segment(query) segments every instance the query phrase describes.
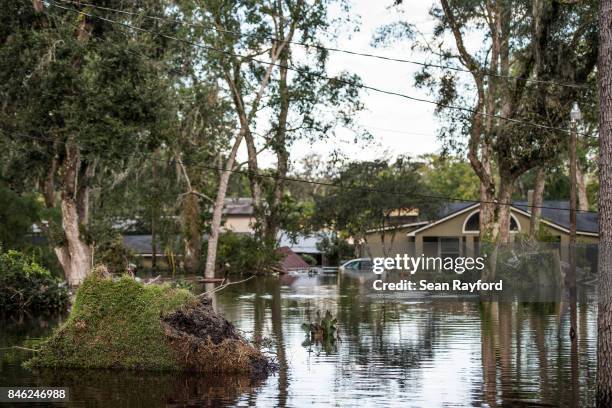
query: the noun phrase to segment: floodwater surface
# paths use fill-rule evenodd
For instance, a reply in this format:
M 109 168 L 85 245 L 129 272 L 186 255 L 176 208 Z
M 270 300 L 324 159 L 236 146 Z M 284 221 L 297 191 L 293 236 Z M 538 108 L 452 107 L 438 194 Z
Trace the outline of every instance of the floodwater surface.
M 285 406 L 289 407 L 334 406 L 462 407 L 471 406 L 551 406 L 584 407 L 593 405 L 596 369 L 596 304 L 577 305 L 577 341 L 573 343 L 569 339 L 570 307 L 563 303 L 483 303 L 424 297 L 413 299 L 380 298 L 373 295 L 359 278 L 335 275 L 287 276 L 279 278 L 255 278 L 225 288 L 214 295 L 214 306 L 249 337 L 265 344 L 278 363 L 279 372 L 260 382 L 240 377 L 215 377 L 187 374 L 99 370 L 53 370 L 31 371 L 20 366 L 31 352 L 13 346 L 27 347 L 37 339 L 47 335 L 63 321 L 61 316 L 49 318 L 32 317 L 6 318 L 0 322 L 0 386 L 70 386 L 71 406 L 133 407 L 214 406 Z M 311 345 L 302 327 L 304 323 L 313 322 L 328 310 L 338 320 L 339 341 Z

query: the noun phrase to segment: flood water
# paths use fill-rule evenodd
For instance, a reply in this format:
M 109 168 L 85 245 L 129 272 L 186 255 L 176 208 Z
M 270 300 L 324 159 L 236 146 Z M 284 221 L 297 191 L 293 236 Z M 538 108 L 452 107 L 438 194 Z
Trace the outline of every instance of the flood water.
M 29 356 L 30 351 L 10 348 L 16 345 L 26 347 L 35 339 L 46 335 L 62 321 L 61 317 L 45 318 L 25 317 L 3 320 L 0 324 L 0 386 L 70 386 L 71 406 L 135 407 L 184 406 L 284 406 L 290 407 L 369 406 L 431 407 L 502 406 L 593 406 L 596 370 L 596 304 L 577 305 L 577 341 L 572 345 L 569 336 L 570 316 L 569 305 L 561 303 L 481 303 L 434 298 L 400 299 L 373 297 L 360 280 L 340 274 L 273 278 L 256 278 L 226 288 L 215 295 L 214 306 L 250 338 L 266 339 L 280 367 L 279 372 L 262 382 L 254 382 L 247 378 L 214 378 L 189 374 L 94 370 L 48 370 L 33 372 L 21 367 L 21 362 Z M 301 326 L 328 310 L 338 319 L 340 341 L 321 345 L 305 343 L 306 335 Z

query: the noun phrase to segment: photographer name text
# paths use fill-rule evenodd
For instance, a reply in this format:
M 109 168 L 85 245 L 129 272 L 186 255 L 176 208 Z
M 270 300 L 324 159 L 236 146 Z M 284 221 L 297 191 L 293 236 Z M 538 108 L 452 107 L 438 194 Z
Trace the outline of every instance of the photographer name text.
M 465 282 L 458 280 L 454 280 L 451 282 L 430 282 L 426 280 L 421 280 L 417 282 L 406 280 L 402 280 L 398 282 L 385 282 L 381 280 L 375 280 L 373 283 L 373 289 L 377 291 L 460 291 L 473 293 L 483 291 L 503 291 L 503 281 L 491 282 L 484 282 L 480 280 L 473 282 Z

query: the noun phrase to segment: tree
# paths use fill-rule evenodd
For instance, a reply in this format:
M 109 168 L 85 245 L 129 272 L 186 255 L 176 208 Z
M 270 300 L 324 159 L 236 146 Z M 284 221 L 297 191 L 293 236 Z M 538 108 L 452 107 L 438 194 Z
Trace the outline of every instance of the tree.
M 474 173 L 468 162 L 459 158 L 441 156 L 433 154 L 427 154 L 418 158 L 423 161 L 423 165 L 420 171 L 423 175 L 425 184 L 434 192 L 438 195 L 467 200 L 478 200 L 479 182 L 478 178 Z
M 224 90 L 231 101 L 238 128 L 232 140 L 221 171 L 213 210 L 205 271 L 206 276 L 213 276 L 223 208 L 231 173 L 237 169 L 236 155 L 243 140 L 246 146 L 250 190 L 256 215 L 258 236 L 267 241 L 275 241 L 283 216 L 285 185 L 284 179 L 289 169 L 288 147 L 293 140 L 307 135 L 314 140 L 330 133 L 334 123 L 351 123 L 351 112 L 361 107 L 358 102 L 357 78 L 343 73 L 332 79 L 325 78 L 327 52 L 316 45 L 307 49 L 302 60 L 295 59 L 290 44 L 298 35 L 301 41 L 317 41 L 320 31 L 329 26 L 328 9 L 334 0 L 318 0 L 308 3 L 303 0 L 261 2 L 250 0 L 232 1 L 212 1 L 197 5 L 187 1 L 179 2 L 182 12 L 193 28 L 191 36 L 206 47 L 201 50 L 200 58 L 205 64 L 206 73 L 222 78 Z M 268 195 L 264 190 L 263 178 L 259 176 L 258 154 L 265 149 L 271 149 L 277 157 L 275 181 Z M 339 115 L 321 115 L 316 106 L 328 104 L 337 106 Z
M 198 163 L 215 163 L 220 161 L 221 154 L 231 136 L 231 131 L 234 124 L 229 116 L 230 110 L 227 101 L 220 97 L 216 86 L 199 80 L 195 73 L 196 67 L 191 67 L 191 79 L 188 86 L 182 87 L 178 98 L 181 102 L 178 113 L 178 133 L 173 146 L 177 168 L 184 190 L 178 196 L 181 208 L 181 226 L 184 245 L 184 265 L 189 272 L 199 271 L 202 244 L 205 222 L 210 220 L 208 208 L 216 201 L 212 198 L 218 180 L 214 171 L 203 171 L 198 167 Z
M 150 151 L 160 140 L 155 127 L 166 118 L 167 86 L 158 66 L 163 65 L 163 59 L 154 62 L 151 57 L 159 57 L 163 49 L 161 44 L 131 36 L 124 27 L 100 20 L 88 12 L 80 12 L 72 5 L 46 7 L 42 1 L 33 0 L 32 4 L 13 2 L 0 12 L 3 23 L 0 32 L 0 93 L 1 103 L 0 124 L 5 138 L 18 147 L 19 155 L 12 155 L 11 165 L 21 169 L 30 188 L 41 193 L 48 208 L 61 208 L 61 227 L 53 240 L 54 249 L 70 285 L 79 285 L 90 270 L 92 261 L 92 244 L 87 232 L 90 222 L 90 193 L 99 180 L 121 170 L 134 153 Z M 146 9 L 133 6 L 132 11 L 148 11 L 160 6 L 162 2 L 149 2 Z M 109 1 L 106 5 L 110 7 L 123 6 L 121 1 Z
M 552 128 L 567 128 L 571 103 L 577 99 L 584 107 L 592 104 L 593 91 L 574 86 L 562 86 L 555 84 L 590 85 L 597 57 L 596 1 L 566 3 L 558 1 L 488 1 L 476 7 L 472 1 L 454 0 L 441 0 L 441 7 L 434 6 L 430 13 L 437 21 L 432 40 L 416 45 L 436 59 L 435 64 L 449 65 L 437 76 L 430 65 L 425 67 L 415 76 L 416 84 L 430 89 L 437 95 L 438 113 L 446 122 L 440 133 L 448 148 L 466 148 L 469 161 L 480 181 L 481 219 L 481 236 L 497 242 L 507 242 L 509 238 L 510 214 L 508 203 L 511 199 L 516 180 L 527 171 L 556 158 L 567 145 L 568 133 Z M 466 36 L 469 31 L 483 37 L 482 46 L 475 48 L 467 45 Z M 471 80 L 467 83 L 456 69 L 467 70 Z M 414 27 L 404 25 L 403 36 L 414 34 Z M 445 41 L 445 33 L 450 33 L 454 42 L 449 46 Z M 468 110 L 454 109 L 450 106 L 471 106 Z M 394 31 L 382 29 L 383 39 Z M 540 127 L 528 126 L 524 122 L 539 123 Z M 463 143 L 461 136 L 467 136 L 467 142 Z
M 31 231 L 32 226 L 39 221 L 42 210 L 41 205 L 32 194 L 21 195 L 9 188 L 4 182 L 0 181 L 0 245 L 4 250 L 9 249 L 18 249 L 27 246 L 28 242 L 28 235 Z
M 431 194 L 424 184 L 418 171 L 419 165 L 402 158 L 392 163 L 382 160 L 370 162 L 353 162 L 347 164 L 332 182 L 340 187 L 327 189 L 323 194 L 315 198 L 315 205 L 312 222 L 315 227 L 338 231 L 360 243 L 368 244 L 367 239 L 368 232 L 375 231 L 379 234 L 385 255 L 392 253 L 395 238 L 397 231 L 393 222 L 393 216 L 397 211 L 418 209 L 420 214 L 426 216 L 434 211 L 437 206 L 426 197 Z
M 597 354 L 598 358 L 597 381 L 597 407 L 612 407 L 612 0 L 601 0 L 599 12 L 600 43 L 598 67 L 599 99 L 600 112 L 599 119 L 600 150 L 599 167 L 599 253 L 598 258 L 599 270 L 598 331 L 597 335 L 598 343 Z

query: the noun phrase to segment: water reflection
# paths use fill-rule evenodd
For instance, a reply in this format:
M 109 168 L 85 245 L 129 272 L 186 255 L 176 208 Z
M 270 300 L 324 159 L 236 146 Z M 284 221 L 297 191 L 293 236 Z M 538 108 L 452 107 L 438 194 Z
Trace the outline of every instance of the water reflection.
M 359 405 L 364 397 L 369 404 L 415 406 L 591 406 L 594 396 L 596 361 L 596 311 L 594 303 L 482 303 L 423 298 L 419 299 L 377 298 L 365 289 L 359 277 L 340 275 L 255 278 L 214 293 L 215 307 L 249 336 L 265 344 L 267 339 L 280 368 L 279 372 L 262 383 L 254 383 L 244 378 L 218 378 L 160 373 L 65 370 L 30 372 L 18 366 L 28 352 L 2 349 L 0 385 L 51 384 L 71 386 L 75 405 L 122 406 L 253 406 Z M 323 314 L 328 309 L 338 320 L 340 340 L 334 347 L 303 346 L 305 335 L 301 323 L 313 321 L 318 311 Z M 22 343 L 28 338 L 44 336 L 59 320 L 29 319 L 2 323 L 2 348 Z M 576 327 L 575 342 L 569 336 L 571 323 Z

